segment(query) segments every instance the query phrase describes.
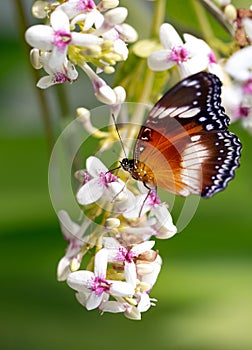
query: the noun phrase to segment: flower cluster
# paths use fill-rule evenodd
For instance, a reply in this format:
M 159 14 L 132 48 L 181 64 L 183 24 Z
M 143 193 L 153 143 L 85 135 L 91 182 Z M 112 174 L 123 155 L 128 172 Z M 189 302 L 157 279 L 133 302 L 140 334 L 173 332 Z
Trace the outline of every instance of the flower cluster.
M 43 89 L 50 87 L 51 85 L 75 81 L 78 77 L 76 66 L 80 67 L 87 75 L 91 80 L 96 98 L 105 104 L 114 104 L 116 101 L 116 92 L 111 88 L 107 84 L 98 74 L 102 72 L 109 73 L 113 73 L 116 63 L 127 59 L 128 55 L 127 42 L 134 42 L 137 38 L 137 34 L 134 28 L 124 22 L 127 16 L 127 9 L 123 7 L 118 7 L 118 0 L 111 1 L 103 0 L 97 5 L 91 0 L 70 0 L 51 3 L 47 1 L 37 1 L 33 6 L 33 12 L 38 18 L 49 17 L 49 23 L 45 25 L 40 24 L 29 27 L 25 34 L 26 41 L 34 48 L 31 51 L 31 60 L 34 68 L 39 69 L 43 67 L 48 75 L 41 78 L 37 84 L 37 86 Z M 96 72 L 89 66 L 91 65 L 96 68 Z
M 35 69 L 43 68 L 47 75 L 42 77 L 37 83 L 38 88 L 44 89 L 56 84 L 75 81 L 78 77 L 77 69 L 81 69 L 90 79 L 95 97 L 102 103 L 109 105 L 109 114 L 117 123 L 119 112 L 122 121 L 141 126 L 145 114 L 143 103 L 154 103 L 161 94 L 169 79 L 176 77 L 176 81 L 198 72 L 206 70 L 218 76 L 223 84 L 223 104 L 232 120 L 242 119 L 242 124 L 252 132 L 252 113 L 251 109 L 252 95 L 252 9 L 245 10 L 237 9 L 232 5 L 230 0 L 200 1 L 230 34 L 231 42 L 227 45 L 218 40 L 213 40 L 215 35 L 204 36 L 204 27 L 198 38 L 188 32 L 180 36 L 172 25 L 164 22 L 163 0 L 152 2 L 155 7 L 151 39 L 137 40 L 138 36 L 134 28 L 125 23 L 128 12 L 125 7 L 119 7 L 119 0 L 102 0 L 96 3 L 92 0 L 61 0 L 57 1 L 36 1 L 33 6 L 33 15 L 40 19 L 45 19 L 45 24 L 34 25 L 26 30 L 25 39 L 31 47 L 31 61 Z M 68 244 L 65 254 L 58 264 L 57 277 L 59 281 L 66 281 L 68 285 L 76 291 L 77 300 L 88 310 L 97 309 L 101 312 L 123 313 L 129 319 L 141 319 L 141 314 L 149 309 L 157 301 L 149 296 L 160 272 L 162 261 L 158 251 L 154 250 L 154 239 L 165 239 L 173 237 L 177 231 L 167 205 L 161 202 L 155 188 L 150 190 L 134 180 L 125 178 L 123 174 L 111 171 L 97 158 L 87 154 L 86 169 L 77 171 L 75 175 L 80 182 L 76 195 L 76 199 L 84 214 L 84 218 L 81 223 L 74 223 L 65 210 L 58 211 L 58 215 L 63 235 Z M 99 152 L 109 149 L 117 137 L 116 128 L 108 127 L 108 131 L 98 130 L 91 122 L 91 112 L 82 107 L 77 109 L 78 127 L 83 127 L 88 134 L 95 138 L 101 139 Z M 126 99 L 131 102 L 137 102 L 131 118 L 121 108 Z M 111 86 L 103 79 L 105 74 L 115 73 L 117 73 L 116 80 L 117 86 Z M 122 130 L 125 141 L 134 139 L 134 127 Z M 132 50 L 128 51 L 128 43 L 135 43 Z M 122 62 L 121 69 L 117 70 L 117 62 Z M 124 148 L 131 149 L 130 140 Z M 166 74 L 175 71 L 179 74 Z
M 97 308 L 102 312 L 123 312 L 126 317 L 133 319 L 141 319 L 141 313 L 147 311 L 154 303 L 155 299 L 150 298 L 150 292 L 157 279 L 161 267 L 162 261 L 157 251 L 152 250 L 155 243 L 150 237 L 164 239 L 169 238 L 176 234 L 177 230 L 173 223 L 172 218 L 165 204 L 161 202 L 154 190 L 149 194 L 144 193 L 136 195 L 133 190 L 129 189 L 127 184 L 110 172 L 97 157 L 88 157 L 86 164 L 86 169 L 78 172 L 78 178 L 82 178 L 82 183 L 77 192 L 77 200 L 83 207 L 86 216 L 81 226 L 73 222 L 65 211 L 58 212 L 63 234 L 69 244 L 65 255 L 60 261 L 58 267 L 58 280 L 62 281 L 66 280 L 70 287 L 78 292 L 76 296 L 78 301 L 89 310 Z M 96 228 L 95 233 L 87 233 L 88 228 L 92 223 L 89 219 L 95 207 L 95 211 L 103 215 L 103 220 Z M 80 270 L 83 257 L 87 252 L 91 253 L 91 259 L 87 264 L 86 270 Z
M 160 41 L 164 49 L 153 52 L 148 58 L 148 62 L 149 68 L 155 71 L 161 71 L 168 70 L 175 66 L 177 66 L 181 79 L 195 73 L 206 70 L 218 76 L 224 85 L 222 95 L 223 104 L 232 122 L 241 119 L 245 128 L 252 132 L 252 75 L 251 71 L 252 67 L 252 5 L 250 9 L 237 9 L 232 5 L 230 0 L 226 1 L 218 1 L 222 11 L 223 16 L 234 31 L 235 35 L 235 52 L 229 57 L 222 57 L 217 59 L 215 53 L 205 41 L 190 34 L 184 34 L 184 43 L 172 25 L 165 23 L 160 26 Z

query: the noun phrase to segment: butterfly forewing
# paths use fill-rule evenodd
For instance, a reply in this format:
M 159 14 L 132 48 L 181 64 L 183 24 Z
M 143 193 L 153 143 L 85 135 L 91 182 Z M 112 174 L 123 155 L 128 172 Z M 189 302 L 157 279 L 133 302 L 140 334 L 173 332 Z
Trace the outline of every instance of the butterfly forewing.
M 217 192 L 224 189 L 229 181 L 234 177 L 234 171 L 239 165 L 239 161 L 241 145 L 237 137 L 228 131 L 229 118 L 225 113 L 220 101 L 221 87 L 221 82 L 216 76 L 210 73 L 202 72 L 191 76 L 183 80 L 161 98 L 153 108 L 143 126 L 141 127 L 135 147 L 134 154 L 135 159 L 147 165 L 153 173 L 155 178 L 154 184 L 171 192 L 185 196 L 192 193 L 199 194 L 204 197 L 210 197 Z

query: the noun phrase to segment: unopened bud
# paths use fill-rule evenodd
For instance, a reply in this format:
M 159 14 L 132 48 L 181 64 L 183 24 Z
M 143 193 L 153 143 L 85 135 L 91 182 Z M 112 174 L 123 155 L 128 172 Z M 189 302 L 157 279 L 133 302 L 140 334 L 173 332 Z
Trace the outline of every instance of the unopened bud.
M 116 95 L 117 101 L 117 103 L 123 103 L 126 99 L 126 93 L 125 89 L 121 86 L 117 86 L 113 89 Z
M 81 54 L 85 56 L 95 57 L 100 55 L 101 53 L 101 47 L 97 45 L 93 45 L 95 46 L 86 47 L 85 49 L 81 50 Z
M 45 1 L 37 1 L 33 4 L 32 9 L 32 13 L 35 18 L 42 19 L 47 17 L 47 13 L 49 2 Z
M 109 74 L 113 74 L 115 72 L 115 68 L 111 66 L 104 66 L 103 71 L 105 72 L 103 73 Z
M 237 11 L 235 7 L 233 6 L 235 5 L 230 4 L 226 6 L 224 10 L 225 17 L 231 22 L 234 22 L 232 21 L 236 20 L 237 16 Z
M 43 67 L 42 63 L 41 65 L 40 56 L 39 49 L 35 48 L 33 48 L 30 52 L 30 61 L 32 65 L 35 69 L 39 69 Z
M 119 7 L 112 9 L 105 13 L 104 18 L 105 16 L 105 21 L 112 25 L 114 25 L 121 24 L 126 18 L 128 14 L 128 10 L 124 7 Z
M 105 222 L 105 226 L 107 229 L 111 229 L 116 228 L 120 226 L 120 220 L 117 218 L 108 218 Z
M 138 36 L 137 32 L 136 31 L 133 27 L 126 23 L 121 23 L 123 24 L 119 25 L 117 29 L 120 35 L 120 37 L 123 41 L 128 42 L 134 42 L 137 40 Z
M 114 8 L 118 6 L 119 5 L 119 1 L 117 0 L 102 0 L 100 4 L 98 6 L 102 8 L 102 10 L 106 10 Z
M 101 102 L 109 105 L 117 103 L 116 102 L 116 96 L 112 88 L 107 85 L 103 85 L 95 91 L 95 95 L 97 99 Z
M 76 109 L 77 118 L 78 118 L 82 121 L 86 121 L 90 119 L 90 111 L 87 109 L 83 107 L 80 107 Z
M 70 264 L 70 270 L 73 272 L 78 270 L 80 266 L 80 261 L 79 259 L 75 257 L 76 258 L 73 258 Z

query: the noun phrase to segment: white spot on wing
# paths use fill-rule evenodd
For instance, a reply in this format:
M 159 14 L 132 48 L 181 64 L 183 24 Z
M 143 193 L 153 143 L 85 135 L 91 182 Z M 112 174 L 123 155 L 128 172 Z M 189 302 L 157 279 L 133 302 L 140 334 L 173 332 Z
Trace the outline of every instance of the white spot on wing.
M 199 194 L 201 192 L 202 180 L 202 165 L 205 160 L 209 155 L 208 149 L 202 144 L 199 143 L 194 145 L 190 145 L 182 152 L 181 156 L 182 160 L 181 164 L 182 168 L 181 173 L 181 179 L 184 184 L 187 185 L 191 193 L 195 193 Z M 201 137 L 199 135 L 191 136 L 198 139 Z
M 177 108 L 172 112 L 170 113 L 170 117 L 175 117 L 180 114 L 187 111 L 190 107 L 188 106 L 185 106 Z
M 174 110 L 174 108 L 167 108 L 169 109 L 165 109 L 163 112 L 162 111 L 158 117 L 160 119 L 167 117 L 169 114 L 170 116 L 171 110 Z
M 194 116 L 200 112 L 200 108 L 193 108 L 189 109 L 190 110 L 184 112 L 179 115 L 180 118 L 189 118 Z
M 197 141 L 202 137 L 199 135 L 193 135 L 195 136 L 191 136 L 191 141 L 193 142 Z
M 192 80 L 186 79 L 183 83 L 182 81 L 182 85 L 186 86 L 187 87 L 194 86 L 199 82 L 196 80 Z
M 152 110 L 150 114 L 150 116 L 154 118 L 159 117 L 159 116 L 165 109 L 165 107 L 155 106 Z

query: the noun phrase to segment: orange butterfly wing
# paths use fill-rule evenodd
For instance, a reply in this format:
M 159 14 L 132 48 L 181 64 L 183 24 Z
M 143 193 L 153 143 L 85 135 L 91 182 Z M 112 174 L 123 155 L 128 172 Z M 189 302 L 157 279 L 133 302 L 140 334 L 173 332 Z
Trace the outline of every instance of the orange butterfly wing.
M 141 127 L 135 147 L 134 154 L 134 159 L 147 165 L 156 179 L 152 182 L 159 187 L 179 195 L 186 196 L 190 194 L 198 194 L 204 197 L 209 197 L 225 188 L 227 184 L 234 176 L 234 171 L 239 165 L 239 161 L 241 145 L 237 137 L 227 130 L 229 119 L 220 103 L 221 83 L 215 75 L 205 72 L 201 72 L 187 78 L 182 81 L 166 94 L 153 108 L 143 126 Z

